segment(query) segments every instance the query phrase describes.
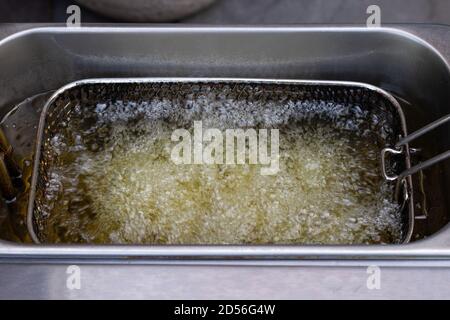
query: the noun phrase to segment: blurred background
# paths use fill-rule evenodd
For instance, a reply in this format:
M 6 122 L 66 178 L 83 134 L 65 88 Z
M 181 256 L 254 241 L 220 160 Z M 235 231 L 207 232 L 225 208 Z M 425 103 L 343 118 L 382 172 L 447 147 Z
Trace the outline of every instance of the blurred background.
M 0 23 L 65 22 L 67 17 L 66 8 L 73 3 L 81 7 L 81 23 L 142 22 L 176 22 L 198 24 L 286 24 L 319 23 L 323 24 L 352 23 L 360 24 L 365 23 L 367 17 L 366 8 L 372 4 L 380 5 L 382 23 L 423 23 L 450 24 L 450 0 L 445 0 L 0 0 Z

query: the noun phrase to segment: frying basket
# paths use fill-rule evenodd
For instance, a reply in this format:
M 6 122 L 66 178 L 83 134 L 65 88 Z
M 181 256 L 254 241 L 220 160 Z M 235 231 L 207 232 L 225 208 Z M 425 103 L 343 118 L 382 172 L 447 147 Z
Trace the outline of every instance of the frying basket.
M 165 78 L 129 78 L 125 79 L 91 79 L 74 82 L 56 91 L 43 108 L 38 129 L 29 199 L 27 221 L 29 232 L 35 243 L 45 242 L 44 227 L 45 219 L 42 215 L 44 203 L 44 191 L 49 179 L 48 170 L 57 157 L 50 147 L 51 140 L 71 118 L 74 110 L 81 104 L 95 105 L 95 101 L 123 100 L 128 101 L 149 101 L 153 99 L 186 100 L 212 91 L 233 98 L 261 104 L 268 100 L 283 103 L 287 101 L 306 101 L 334 106 L 338 105 L 350 108 L 361 108 L 378 120 L 379 129 L 390 133 L 384 137 L 385 151 L 407 135 L 405 119 L 401 107 L 394 97 L 379 88 L 367 84 L 351 82 L 255 79 Z M 409 242 L 414 228 L 414 215 L 412 179 L 409 175 L 395 180 L 394 198 L 400 204 L 403 226 L 403 243 Z M 383 153 L 382 174 L 392 177 L 392 172 L 400 170 L 405 171 L 411 169 L 410 154 L 408 143 L 402 145 L 401 159 L 394 162 L 386 160 Z

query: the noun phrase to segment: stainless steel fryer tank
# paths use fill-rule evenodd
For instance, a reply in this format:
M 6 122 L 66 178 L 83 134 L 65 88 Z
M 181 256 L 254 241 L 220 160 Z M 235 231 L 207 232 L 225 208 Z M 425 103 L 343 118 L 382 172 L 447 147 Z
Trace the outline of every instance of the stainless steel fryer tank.
M 97 77 L 209 77 L 301 79 L 356 81 L 375 85 L 395 95 L 402 103 L 409 132 L 413 131 L 448 112 L 450 74 L 448 63 L 439 52 L 417 36 L 397 29 L 335 28 L 275 28 L 83 28 L 79 29 L 49 28 L 35 29 L 14 35 L 0 42 L 0 56 L 10 57 L 0 60 L 1 77 L 0 84 L 3 93 L 0 99 L 0 105 L 3 116 L 17 103 L 32 95 L 54 89 L 74 80 Z M 207 259 L 297 259 L 302 256 L 311 259 L 393 259 L 441 257 L 450 257 L 450 229 L 444 226 L 449 219 L 449 198 L 447 189 L 450 179 L 450 167 L 446 162 L 429 172 L 434 206 L 434 210 L 429 212 L 428 235 L 439 233 L 427 239 L 407 245 L 365 246 L 217 246 L 208 247 L 152 246 L 78 246 L 26 245 L 2 241 L 0 245 L 0 256 L 9 258 L 30 259 L 41 258 L 58 260 L 75 258 L 92 259 L 112 259 L 118 262 L 125 261 L 130 257 L 142 259 L 164 258 Z M 449 145 L 449 128 L 441 128 L 434 133 L 441 138 L 418 142 L 418 146 L 425 152 L 433 153 Z

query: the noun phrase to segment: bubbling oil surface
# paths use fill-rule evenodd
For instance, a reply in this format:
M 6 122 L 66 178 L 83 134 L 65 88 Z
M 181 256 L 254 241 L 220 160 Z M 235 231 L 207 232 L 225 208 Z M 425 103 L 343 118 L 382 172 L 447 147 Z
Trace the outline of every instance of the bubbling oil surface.
M 157 100 L 138 103 L 116 101 L 78 108 L 75 113 L 83 114 L 83 108 L 90 108 L 96 121 L 88 121 L 85 116 L 68 123 L 62 132 L 52 137 L 50 146 L 59 159 L 49 170 L 42 213 L 46 220 L 43 231 L 49 243 L 210 244 L 352 244 L 397 243 L 402 239 L 399 206 L 392 201 L 392 188 L 379 175 L 379 151 L 381 146 L 377 137 L 386 133 L 385 128 L 376 134 L 365 125 L 374 121 L 371 115 L 357 107 L 339 106 L 330 107 L 322 103 L 312 104 L 307 108 L 301 103 L 270 104 L 260 105 L 225 99 L 220 101 L 199 97 L 181 106 L 172 101 Z M 173 131 L 181 127 L 192 131 L 193 120 L 202 120 L 205 128 L 278 128 L 280 132 L 280 169 L 277 174 L 266 176 L 260 174 L 261 165 L 176 165 L 169 157 L 174 144 L 170 138 Z

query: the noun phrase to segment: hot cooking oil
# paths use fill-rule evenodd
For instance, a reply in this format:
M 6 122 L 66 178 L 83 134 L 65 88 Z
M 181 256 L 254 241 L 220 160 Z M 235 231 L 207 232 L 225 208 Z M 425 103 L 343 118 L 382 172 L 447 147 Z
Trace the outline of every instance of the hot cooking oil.
M 41 231 L 48 243 L 202 244 L 355 244 L 396 243 L 402 240 L 399 206 L 392 200 L 392 187 L 381 178 L 379 167 L 380 136 L 388 134 L 385 127 L 378 126 L 372 114 L 358 106 L 332 105 L 322 102 L 274 102 L 261 104 L 216 96 L 212 99 L 206 95 L 183 102 L 161 99 L 141 102 L 113 101 L 78 107 L 61 132 L 51 137 L 49 147 L 57 159 L 48 170 L 42 214 L 45 222 Z M 221 131 L 232 128 L 270 128 L 279 130 L 279 171 L 273 175 L 261 175 L 261 164 L 175 164 L 170 157 L 174 145 L 171 134 L 180 127 L 192 133 L 194 121 L 202 121 L 205 128 L 215 128 Z

